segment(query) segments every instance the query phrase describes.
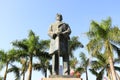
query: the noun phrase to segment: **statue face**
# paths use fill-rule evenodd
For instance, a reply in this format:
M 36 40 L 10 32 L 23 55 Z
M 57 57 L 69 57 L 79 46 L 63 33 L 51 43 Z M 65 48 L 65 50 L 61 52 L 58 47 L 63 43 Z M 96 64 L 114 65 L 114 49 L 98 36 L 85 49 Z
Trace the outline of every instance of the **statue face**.
M 62 21 L 62 15 L 57 14 L 56 19 L 58 21 Z

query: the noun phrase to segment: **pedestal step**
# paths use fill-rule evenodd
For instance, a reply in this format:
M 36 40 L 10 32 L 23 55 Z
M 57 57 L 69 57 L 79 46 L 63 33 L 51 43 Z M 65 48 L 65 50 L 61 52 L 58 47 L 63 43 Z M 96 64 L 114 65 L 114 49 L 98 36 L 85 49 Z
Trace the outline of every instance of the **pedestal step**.
M 80 78 L 44 78 L 41 80 L 83 80 Z

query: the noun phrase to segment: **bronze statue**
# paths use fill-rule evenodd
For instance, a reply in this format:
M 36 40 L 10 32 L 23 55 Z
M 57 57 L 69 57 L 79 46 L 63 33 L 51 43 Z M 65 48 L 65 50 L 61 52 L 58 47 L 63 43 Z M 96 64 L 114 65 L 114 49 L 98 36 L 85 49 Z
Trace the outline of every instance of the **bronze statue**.
M 69 36 L 71 32 L 71 30 L 68 24 L 63 22 L 62 21 L 63 18 L 61 14 L 57 14 L 56 17 L 56 22 L 55 22 L 51 24 L 49 29 L 48 34 L 50 36 L 51 40 L 50 45 L 50 49 L 49 54 L 52 55 L 52 75 L 59 75 L 59 57 L 61 56 L 63 59 L 63 75 L 69 75 L 70 71 L 69 60 L 68 45 L 68 41 L 70 38 Z

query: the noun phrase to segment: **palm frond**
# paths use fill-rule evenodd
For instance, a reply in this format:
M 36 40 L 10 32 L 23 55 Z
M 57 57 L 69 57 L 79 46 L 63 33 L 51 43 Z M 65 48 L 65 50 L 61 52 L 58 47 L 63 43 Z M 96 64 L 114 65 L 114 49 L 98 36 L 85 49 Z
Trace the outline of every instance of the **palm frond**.
M 98 73 L 97 78 L 97 80 L 102 80 L 104 72 L 104 68 Z
M 41 40 L 39 46 L 41 47 L 39 48 L 45 50 L 49 48 L 50 40 Z
M 98 60 L 99 61 L 103 64 L 106 63 L 107 65 L 108 61 L 107 63 L 107 58 L 106 54 L 99 53 L 101 54 L 97 54 L 96 57 Z
M 120 56 L 120 48 L 115 45 L 111 43 L 111 44 L 113 48 L 115 52 L 116 50 L 116 52 L 119 58 Z
M 5 65 L 4 62 L 0 61 L 0 72 L 2 70 Z
M 93 34 L 89 36 L 92 38 L 90 39 L 95 39 L 95 38 L 99 40 L 101 37 L 105 38 L 107 33 L 106 32 L 104 29 L 105 28 L 101 26 L 103 25 L 100 25 L 103 23 L 99 24 L 101 23 L 95 22 L 97 21 L 92 21 L 91 24 L 90 31 L 89 32 Z
M 98 74 L 99 73 L 95 71 L 97 70 L 91 69 L 88 70 L 94 75 L 97 76 Z
M 12 45 L 19 48 L 19 49 L 28 50 L 28 48 L 26 44 L 25 44 L 27 40 L 25 39 L 24 39 L 20 41 L 17 40 L 12 42 Z
M 75 69 L 76 65 L 78 62 L 77 58 L 72 58 L 70 61 L 70 67 L 74 69 Z
M 106 20 L 102 20 L 101 25 L 101 26 L 105 31 L 109 31 L 109 30 L 111 27 L 112 21 L 110 17 L 109 16 Z
M 76 72 L 80 72 L 81 74 L 85 72 L 85 69 L 83 67 L 79 67 L 74 71 Z
M 100 40 L 93 39 L 91 40 L 90 41 L 87 45 L 88 52 L 93 56 L 95 56 L 96 54 L 100 54 L 99 53 L 102 49 L 103 45 L 102 42 L 98 41 Z
M 38 63 L 37 63 L 33 64 L 34 71 L 35 70 L 41 71 L 40 70 L 42 69 L 42 65 Z
M 13 72 L 14 72 L 15 75 L 17 80 L 20 79 L 20 70 L 17 66 L 13 65 L 10 65 L 13 67 L 7 70 L 9 71 L 7 71 L 8 73 Z
M 89 58 L 87 58 L 85 54 L 82 52 L 79 54 L 81 61 L 81 66 L 85 67 L 86 68 L 87 68 L 90 62 L 89 63 Z
M 91 67 L 95 69 L 96 70 L 102 69 L 101 68 L 101 62 L 97 61 L 92 61 L 91 63 Z
M 116 66 L 114 66 L 115 70 L 120 72 L 120 67 Z
M 73 36 L 69 41 L 69 54 L 72 58 L 73 56 L 74 58 L 73 51 L 79 48 L 83 48 L 84 47 L 82 43 L 77 39 L 80 37 L 76 36 Z
M 108 34 L 110 41 L 111 39 L 111 43 L 112 42 L 115 44 L 120 45 L 120 36 L 119 38 L 120 34 L 120 31 L 118 27 L 116 26 L 113 27 L 113 29 L 112 27 L 108 33 L 109 35 Z
M 87 59 L 84 53 L 82 51 L 79 56 L 81 59 L 82 60 L 81 63 L 84 63 L 86 60 Z
M 114 62 L 114 64 L 118 63 L 119 65 L 120 61 L 120 58 L 115 58 L 113 62 Z
M 74 50 L 80 47 L 83 48 L 83 44 L 82 43 L 78 41 L 78 37 L 77 36 L 73 36 L 69 42 L 69 45 L 70 49 Z

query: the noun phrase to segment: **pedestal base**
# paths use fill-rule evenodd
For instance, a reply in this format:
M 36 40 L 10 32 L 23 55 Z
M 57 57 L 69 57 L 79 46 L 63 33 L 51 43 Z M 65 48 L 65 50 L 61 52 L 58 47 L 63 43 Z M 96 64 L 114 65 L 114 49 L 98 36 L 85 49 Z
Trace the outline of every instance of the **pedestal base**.
M 83 80 L 80 78 L 44 78 L 41 80 Z
M 68 75 L 50 75 L 49 78 L 76 78 L 76 77 Z
M 48 78 L 42 78 L 42 80 L 83 80 L 80 78 L 75 78 L 74 76 L 64 75 L 52 75 Z

